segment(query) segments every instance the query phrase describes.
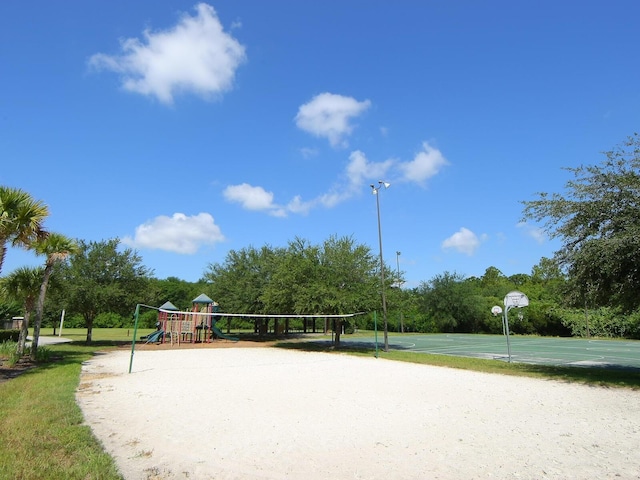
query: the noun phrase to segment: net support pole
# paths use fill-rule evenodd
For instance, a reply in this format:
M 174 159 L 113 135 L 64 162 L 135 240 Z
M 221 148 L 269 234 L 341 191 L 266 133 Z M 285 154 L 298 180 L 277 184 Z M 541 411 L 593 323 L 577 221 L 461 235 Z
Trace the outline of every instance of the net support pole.
M 132 369 L 133 360 L 135 347 L 135 344 L 137 336 L 138 321 L 139 317 L 140 304 L 137 304 L 136 307 L 134 315 L 134 327 L 132 343 L 128 374 L 129 373 L 131 373 Z
M 374 324 L 375 344 L 375 358 L 378 358 L 378 337 L 377 332 L 378 334 L 377 325 L 377 313 L 378 312 L 374 311 Z

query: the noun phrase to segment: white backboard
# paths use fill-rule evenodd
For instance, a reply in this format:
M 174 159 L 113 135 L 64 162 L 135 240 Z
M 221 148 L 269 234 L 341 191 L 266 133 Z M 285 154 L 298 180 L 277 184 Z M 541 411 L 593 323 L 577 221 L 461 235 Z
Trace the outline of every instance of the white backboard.
M 529 305 L 529 300 L 527 296 L 523 293 L 518 291 L 510 291 L 504 298 L 504 303 L 505 307 L 525 307 Z

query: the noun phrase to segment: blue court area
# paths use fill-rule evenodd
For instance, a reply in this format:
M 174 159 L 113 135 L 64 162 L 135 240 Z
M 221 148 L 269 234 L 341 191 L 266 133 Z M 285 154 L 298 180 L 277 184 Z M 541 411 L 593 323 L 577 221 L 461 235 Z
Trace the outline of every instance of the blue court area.
M 518 336 L 511 335 L 509 339 L 512 362 L 536 364 L 591 367 L 640 369 L 640 341 Z M 412 334 L 393 334 L 389 333 L 389 350 L 397 350 L 457 356 L 472 357 L 508 361 L 507 339 L 504 335 L 442 334 L 416 335 Z M 351 337 L 345 335 L 340 338 L 347 344 L 353 343 L 375 348 L 375 338 Z M 377 339 L 379 349 L 383 349 L 384 343 L 383 334 L 379 331 Z

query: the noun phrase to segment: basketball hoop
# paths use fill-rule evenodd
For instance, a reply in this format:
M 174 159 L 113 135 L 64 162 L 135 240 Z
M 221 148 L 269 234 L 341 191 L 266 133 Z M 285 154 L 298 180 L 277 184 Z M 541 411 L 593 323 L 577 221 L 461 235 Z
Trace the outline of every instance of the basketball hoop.
M 525 307 L 529 305 L 529 300 L 527 296 L 523 293 L 518 291 L 510 291 L 504 298 L 504 304 L 507 309 L 514 307 L 518 308 Z

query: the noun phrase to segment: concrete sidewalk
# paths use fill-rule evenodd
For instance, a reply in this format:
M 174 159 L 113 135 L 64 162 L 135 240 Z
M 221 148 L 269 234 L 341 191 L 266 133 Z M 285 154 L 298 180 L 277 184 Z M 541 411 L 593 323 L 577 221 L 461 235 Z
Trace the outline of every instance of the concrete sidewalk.
M 68 343 L 73 340 L 63 337 L 53 336 L 40 336 L 38 340 L 38 346 L 64 343 Z M 28 336 L 27 339 L 26 346 L 30 345 L 32 340 L 32 336 Z

